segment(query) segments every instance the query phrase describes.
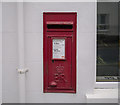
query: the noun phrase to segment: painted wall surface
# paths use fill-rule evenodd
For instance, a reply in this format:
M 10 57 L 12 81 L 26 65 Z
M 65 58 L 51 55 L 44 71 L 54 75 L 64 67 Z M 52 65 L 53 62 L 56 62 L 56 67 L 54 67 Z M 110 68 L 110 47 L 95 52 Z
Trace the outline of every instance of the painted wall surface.
M 29 68 L 29 72 L 26 75 L 26 102 L 31 103 L 48 103 L 53 102 L 58 103 L 56 102 L 65 103 L 81 103 L 86 102 L 86 96 L 85 98 L 86 93 L 91 93 L 94 87 L 95 79 L 95 61 L 96 63 L 95 56 L 95 27 L 96 29 L 95 22 L 95 14 L 96 16 L 95 9 L 95 5 L 97 5 L 93 2 L 89 3 L 90 2 L 83 3 L 85 2 L 75 3 L 41 3 L 27 2 L 29 3 L 24 3 L 24 24 L 25 30 L 24 28 L 25 42 L 25 67 Z M 77 93 L 75 94 L 63 93 L 43 93 L 43 12 L 49 12 L 47 11 L 64 12 L 73 12 L 73 11 L 77 12 L 77 66 Z M 17 24 L 17 7 L 16 3 L 3 3 L 3 32 L 4 30 L 3 37 L 3 102 L 19 102 L 18 91 L 18 81 L 16 69 L 18 64 L 17 39 L 17 28 L 16 30 Z
M 3 31 L 2 36 L 2 57 L 3 55 L 2 61 L 3 65 L 2 63 L 2 88 L 3 86 L 2 93 L 3 103 L 7 102 L 9 103 L 14 102 L 18 102 L 18 74 L 16 69 L 18 66 L 18 61 L 17 57 L 18 59 L 17 44 L 17 6 L 16 4 L 18 3 L 2 3 L 2 33 Z
M 2 3 L 0 1 L 0 105 L 2 102 Z

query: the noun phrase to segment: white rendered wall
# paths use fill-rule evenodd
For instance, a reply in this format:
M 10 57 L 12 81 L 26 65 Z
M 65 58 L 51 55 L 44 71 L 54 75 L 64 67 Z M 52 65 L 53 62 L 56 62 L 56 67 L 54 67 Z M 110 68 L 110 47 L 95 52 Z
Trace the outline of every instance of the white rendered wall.
M 18 55 L 17 49 L 18 45 L 17 47 L 17 3 L 2 3 L 2 32 L 3 30 L 2 39 L 2 54 L 3 58 L 2 71 L 3 69 L 2 74 L 3 79 L 2 77 L 3 82 L 2 80 L 3 85 L 2 92 L 3 103 L 8 102 L 6 103 L 18 102 L 19 97 L 18 92 L 19 88 L 18 90 L 18 74 L 16 69 L 18 66 L 18 57 L 17 53 Z
M 2 102 L 2 3 L 0 1 L 0 105 Z
M 94 73 L 95 69 L 95 18 L 95 3 L 91 3 L 87 2 L 88 3 L 84 3 L 80 2 L 82 3 L 24 3 L 24 13 L 25 21 L 24 19 L 25 25 L 25 66 L 29 68 L 29 72 L 27 74 L 27 79 L 26 83 L 27 88 L 26 89 L 27 95 L 26 100 L 27 98 L 27 102 L 38 102 L 36 103 L 42 102 L 40 103 L 49 102 L 56 102 L 54 103 L 60 102 L 64 103 L 73 102 L 82 102 L 80 103 L 86 102 L 85 94 L 92 91 L 94 85 L 95 75 Z M 77 24 L 78 28 L 77 29 L 78 33 L 77 34 L 77 94 L 59 93 L 43 93 L 43 12 L 47 12 L 49 11 L 60 11 L 58 12 L 65 11 L 77 11 L 78 19 Z
M 76 3 L 31 3 L 27 2 L 29 3 L 24 3 L 24 15 L 25 47 L 25 67 L 29 67 L 29 71 L 26 75 L 26 102 L 29 103 L 48 103 L 52 102 L 59 103 L 57 102 L 66 103 L 83 103 L 87 102 L 86 99 L 86 93 L 91 93 L 94 87 L 95 79 L 95 39 L 96 41 L 95 36 L 96 35 L 95 30 L 96 26 L 95 25 L 95 3 L 93 2 L 89 3 L 91 2 L 82 3 L 84 2 Z M 43 12 L 47 12 L 49 11 L 56 11 L 62 12 L 66 11 L 73 12 L 73 11 L 77 12 L 77 19 L 78 17 L 77 26 L 77 93 L 75 94 L 63 93 L 43 93 Z M 16 70 L 15 70 L 18 64 L 17 53 L 17 36 L 16 32 L 17 28 L 16 29 L 17 23 L 17 8 L 15 3 L 4 3 L 3 9 L 4 13 L 3 14 L 4 18 L 3 20 L 4 24 L 3 28 L 4 32 L 3 39 L 3 85 L 3 102 L 18 102 L 19 97 L 18 96 L 18 81 L 17 74 Z M 12 98 L 11 96 L 12 93 Z

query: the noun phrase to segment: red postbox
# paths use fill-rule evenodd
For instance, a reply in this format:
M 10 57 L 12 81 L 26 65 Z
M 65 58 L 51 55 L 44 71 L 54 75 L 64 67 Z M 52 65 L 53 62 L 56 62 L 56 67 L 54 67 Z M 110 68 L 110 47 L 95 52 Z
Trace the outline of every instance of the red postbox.
M 65 93 L 76 93 L 76 37 L 77 19 L 77 13 L 75 12 L 62 13 L 58 12 L 44 12 L 43 15 L 43 39 L 44 37 L 43 44 L 43 54 L 44 72 L 44 92 L 48 92 Z

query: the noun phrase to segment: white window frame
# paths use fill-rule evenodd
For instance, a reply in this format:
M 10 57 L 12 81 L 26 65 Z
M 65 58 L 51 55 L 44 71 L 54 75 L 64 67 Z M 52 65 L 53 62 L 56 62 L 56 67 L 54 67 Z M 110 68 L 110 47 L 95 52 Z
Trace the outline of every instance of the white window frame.
M 107 89 L 105 88 L 112 89 L 112 88 L 117 89 L 118 87 L 118 82 L 96 82 L 95 84 L 95 88 L 99 89 L 97 88 L 101 89 L 102 88 Z

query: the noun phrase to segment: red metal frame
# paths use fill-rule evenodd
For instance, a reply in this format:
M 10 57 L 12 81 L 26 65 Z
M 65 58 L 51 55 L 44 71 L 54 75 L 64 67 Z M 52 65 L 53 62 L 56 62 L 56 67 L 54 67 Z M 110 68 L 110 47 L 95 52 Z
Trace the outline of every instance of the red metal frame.
M 43 71 L 44 75 L 44 90 L 43 88 L 44 93 L 50 93 L 48 92 L 57 93 L 76 93 L 76 46 L 77 48 L 76 43 L 76 38 L 77 22 L 77 13 L 75 12 L 44 12 L 43 15 L 43 65 L 44 73 Z M 48 62 L 49 64 L 48 60 L 49 56 L 51 56 L 52 59 L 52 55 L 49 55 L 48 54 L 48 50 L 49 46 L 51 49 L 51 42 L 52 44 L 51 38 L 60 38 L 60 39 L 64 38 L 71 38 L 70 41 L 71 39 L 72 47 L 71 46 L 72 54 L 72 59 L 71 57 L 72 61 L 71 70 L 72 70 L 71 77 L 72 78 L 71 81 L 71 87 L 67 88 L 64 88 L 64 87 L 60 89 L 56 88 L 50 88 L 49 86 L 48 79 L 49 67 Z M 67 30 L 60 29 L 59 31 L 55 29 L 56 30 L 48 30 L 46 24 L 50 24 L 49 22 L 53 22 L 54 21 L 58 22 L 57 25 L 61 20 L 63 23 L 60 24 L 68 24 L 68 23 L 73 24 L 73 28 L 72 30 L 70 29 L 65 29 Z M 66 46 L 66 39 L 65 40 L 65 59 L 66 57 L 66 53 L 68 49 L 69 51 L 69 48 L 66 48 L 67 44 Z M 55 19 L 53 18 L 49 18 L 49 19 L 45 16 L 49 16 L 50 15 L 54 15 Z M 57 18 L 57 14 L 58 15 L 64 16 L 60 18 Z M 48 22 L 46 22 L 47 20 Z M 63 22 L 65 21 L 65 23 Z M 57 60 L 59 60 L 58 58 Z M 62 60 L 64 60 L 63 58 Z

